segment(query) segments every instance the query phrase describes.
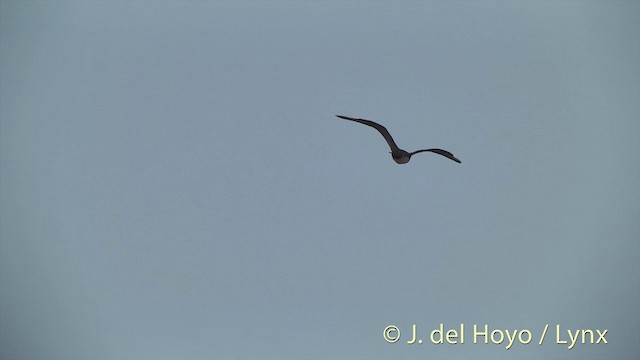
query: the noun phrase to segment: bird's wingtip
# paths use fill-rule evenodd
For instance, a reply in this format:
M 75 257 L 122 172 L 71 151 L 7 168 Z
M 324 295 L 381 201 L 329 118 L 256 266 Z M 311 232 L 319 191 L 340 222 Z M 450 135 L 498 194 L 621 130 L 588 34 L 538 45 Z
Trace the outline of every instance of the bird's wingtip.
M 335 115 L 336 117 L 347 120 L 361 120 L 361 119 L 353 117 L 342 115 Z

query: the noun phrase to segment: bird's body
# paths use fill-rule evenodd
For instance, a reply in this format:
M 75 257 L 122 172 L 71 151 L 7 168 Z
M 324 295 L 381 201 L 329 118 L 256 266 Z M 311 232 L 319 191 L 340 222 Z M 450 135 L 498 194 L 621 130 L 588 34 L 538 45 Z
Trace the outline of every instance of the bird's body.
M 397 163 L 399 164 L 403 164 L 408 163 L 411 157 L 411 154 L 403 150 L 399 149 L 394 153 L 393 151 L 391 152 L 393 160 Z
M 433 152 L 448 158 L 456 162 L 460 163 L 462 162 L 451 153 L 445 150 L 433 148 L 434 149 L 424 149 L 415 151 L 411 153 L 401 149 L 398 147 L 388 131 L 384 126 L 370 120 L 350 117 L 340 115 L 336 115 L 337 117 L 370 126 L 378 130 L 385 139 L 391 150 L 391 154 L 394 161 L 399 164 L 407 164 L 410 160 L 411 156 L 421 152 Z

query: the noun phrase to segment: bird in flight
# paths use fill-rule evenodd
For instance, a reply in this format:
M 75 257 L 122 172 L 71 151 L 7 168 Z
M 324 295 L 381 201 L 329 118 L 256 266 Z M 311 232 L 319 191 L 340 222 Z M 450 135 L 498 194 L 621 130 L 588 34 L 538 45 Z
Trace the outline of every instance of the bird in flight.
M 421 152 L 432 152 L 448 158 L 458 163 L 462 162 L 451 153 L 445 150 L 435 148 L 418 150 L 413 152 L 408 152 L 399 148 L 388 131 L 385 127 L 373 121 L 359 118 L 347 117 L 349 116 L 335 115 L 340 118 L 356 122 L 373 127 L 380 132 L 388 144 L 391 150 L 391 154 L 394 161 L 399 164 L 404 164 L 410 161 L 411 156 Z

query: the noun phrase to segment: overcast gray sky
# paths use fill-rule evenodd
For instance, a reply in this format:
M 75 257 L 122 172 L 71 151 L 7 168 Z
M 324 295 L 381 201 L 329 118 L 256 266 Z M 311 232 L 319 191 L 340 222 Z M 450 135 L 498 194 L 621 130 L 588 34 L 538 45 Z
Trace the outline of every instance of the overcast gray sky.
M 369 359 L 484 358 L 631 359 L 640 354 L 640 74 L 640 1 L 482 2 L 309 2 L 1 1 L 0 6 L 0 350 L 1 359 L 158 359 L 276 358 Z M 381 121 L 405 150 L 439 147 L 455 153 L 462 165 L 431 153 L 416 155 L 407 166 L 394 164 L 383 139 L 374 129 L 334 117 L 336 113 Z M 527 345 L 472 344 L 473 324 L 495 329 L 530 330 L 534 339 Z M 565 329 L 607 329 L 607 344 L 578 344 L 571 350 L 555 341 L 555 324 Z M 442 322 L 447 329 L 466 325 L 465 345 L 432 345 L 427 334 Z M 381 335 L 388 324 L 401 328 L 401 340 L 389 345 Z M 414 323 L 424 344 L 407 345 Z M 544 344 L 537 344 L 545 323 L 551 325 Z

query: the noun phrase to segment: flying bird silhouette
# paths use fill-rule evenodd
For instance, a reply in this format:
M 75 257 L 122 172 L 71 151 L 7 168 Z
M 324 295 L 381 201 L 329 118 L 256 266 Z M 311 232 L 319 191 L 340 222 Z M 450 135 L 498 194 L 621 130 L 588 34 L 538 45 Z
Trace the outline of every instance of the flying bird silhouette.
M 388 144 L 391 150 L 391 154 L 394 161 L 399 164 L 404 164 L 410 161 L 411 156 L 421 152 L 432 152 L 448 158 L 458 163 L 462 162 L 451 153 L 445 150 L 435 148 L 418 150 L 413 152 L 408 152 L 399 148 L 388 131 L 385 127 L 373 121 L 359 118 L 347 117 L 349 116 L 335 115 L 340 118 L 356 122 L 373 127 L 380 132 Z

